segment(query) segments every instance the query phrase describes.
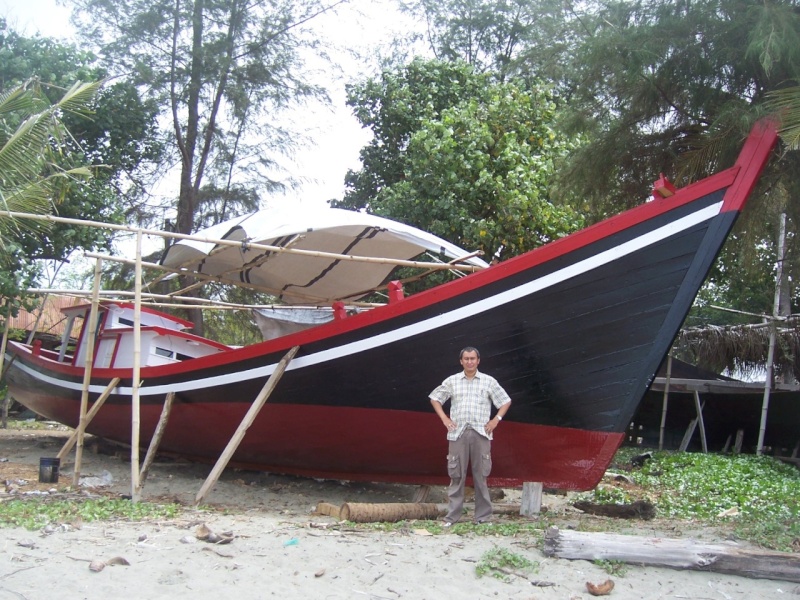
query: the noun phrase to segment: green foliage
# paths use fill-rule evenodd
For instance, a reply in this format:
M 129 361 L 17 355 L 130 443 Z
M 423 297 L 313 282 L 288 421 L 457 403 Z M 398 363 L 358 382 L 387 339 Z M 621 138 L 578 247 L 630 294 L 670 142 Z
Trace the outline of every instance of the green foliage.
M 145 502 L 135 503 L 129 500 L 105 498 L 82 500 L 48 500 L 39 498 L 10 500 L 0 504 L 0 527 L 23 527 L 29 530 L 38 530 L 48 524 L 72 522 L 79 518 L 86 522 L 121 519 L 137 521 L 160 518 L 173 518 L 178 515 L 180 508 L 177 504 L 165 505 Z
M 590 492 L 579 495 L 576 500 L 586 500 L 600 504 L 625 504 L 630 503 L 636 499 L 627 491 L 620 487 L 609 485 L 600 484 Z
M 652 460 L 647 461 L 641 471 L 633 473 L 634 480 L 645 487 L 661 494 L 658 499 L 659 513 L 668 518 L 682 518 L 717 519 L 722 512 L 735 507 L 744 518 L 780 519 L 784 520 L 797 519 L 800 514 L 800 473 L 794 468 L 769 457 L 749 455 L 726 456 L 717 454 L 677 453 L 672 454 L 656 453 Z
M 135 88 L 129 82 L 117 81 L 101 89 L 99 84 L 86 85 L 81 81 L 101 81 L 107 74 L 97 66 L 95 55 L 70 45 L 39 36 L 27 37 L 17 34 L 0 18 L 0 93 L 6 101 L 12 101 L 11 108 L 2 113 L 3 140 L 8 140 L 14 127 L 18 136 L 25 133 L 27 139 L 16 138 L 15 154 L 2 159 L 15 161 L 17 167 L 10 168 L 7 162 L 2 163 L 5 175 L 0 189 L 5 209 L 39 213 L 55 212 L 62 217 L 110 222 L 122 222 L 122 197 L 134 203 L 136 174 L 143 160 L 156 160 L 160 149 L 153 137 L 154 111 L 142 103 Z M 36 222 L 2 219 L 5 267 L 0 274 L 0 297 L 21 298 L 20 291 L 33 285 L 39 274 L 38 259 L 64 261 L 74 249 L 108 248 L 110 234 L 104 230 L 54 222 L 46 226 Z M 39 125 L 23 132 L 22 123 L 33 124 L 32 115 L 37 115 Z
M 673 519 L 690 519 L 712 524 L 732 523 L 739 536 L 773 549 L 790 550 L 793 542 L 800 534 L 800 473 L 796 468 L 769 457 L 749 455 L 728 456 L 712 454 L 678 453 L 656 452 L 640 471 L 631 473 L 633 478 L 649 496 L 654 496 L 659 516 Z
M 625 562 L 618 560 L 613 560 L 597 559 L 592 562 L 600 567 L 612 576 L 623 577 L 627 574 L 628 568 L 627 564 Z
M 511 574 L 521 574 L 526 571 L 535 571 L 538 566 L 538 563 L 506 549 L 495 546 L 492 550 L 485 552 L 475 567 L 476 574 L 478 578 L 488 575 L 504 581 L 511 581 Z
M 347 190 L 343 200 L 334 204 L 342 208 L 357 209 L 369 208 L 377 194 L 385 187 L 402 181 L 405 177 L 405 152 L 412 135 L 421 128 L 424 122 L 437 119 L 443 111 L 456 105 L 463 99 L 476 97 L 482 88 L 490 84 L 488 76 L 475 74 L 471 66 L 461 62 L 452 63 L 415 59 L 406 66 L 383 71 L 379 76 L 354 85 L 347 85 L 348 96 L 347 101 L 360 125 L 373 131 L 374 139 L 359 152 L 363 169 L 348 172 L 345 179 Z
M 525 88 L 513 83 L 494 83 L 487 76 L 475 74 L 468 65 L 417 61 L 405 67 L 383 74 L 380 81 L 371 80 L 351 91 L 350 102 L 363 125 L 372 127 L 376 138 L 362 152 L 364 167 L 359 173 L 348 173 L 348 193 L 339 205 L 349 208 L 366 208 L 371 212 L 404 221 L 450 240 L 468 249 L 480 249 L 488 256 L 512 256 L 546 243 L 582 226 L 582 218 L 568 206 L 554 204 L 549 198 L 549 183 L 559 162 L 576 143 L 558 134 L 554 128 L 555 104 L 551 95 L 544 88 Z
M 5 211 L 44 214 L 57 210 L 70 186 L 81 185 L 81 180 L 90 174 L 86 167 L 74 166 L 70 156 L 64 158 L 62 151 L 70 136 L 62 121 L 62 114 L 82 114 L 95 95 L 100 84 L 75 84 L 54 103 L 50 103 L 37 81 L 29 81 L 12 86 L 0 93 L 0 172 L 4 173 L 0 181 L 0 208 Z M 32 221 L 4 216 L 0 218 L 0 261 L 4 271 L 0 279 L 0 296 L 18 299 L 21 290 L 29 285 L 38 273 L 37 268 L 31 261 L 44 253 L 55 252 L 61 257 L 85 239 L 76 228 L 51 228 L 39 221 Z

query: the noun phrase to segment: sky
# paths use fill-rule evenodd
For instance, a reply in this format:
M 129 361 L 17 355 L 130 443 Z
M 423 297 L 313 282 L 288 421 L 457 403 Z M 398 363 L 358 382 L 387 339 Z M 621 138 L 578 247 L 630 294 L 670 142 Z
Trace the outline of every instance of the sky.
M 312 205 L 321 204 L 332 198 L 340 198 L 344 191 L 344 177 L 348 169 L 359 169 L 358 151 L 372 138 L 370 132 L 362 129 L 345 104 L 344 85 L 351 79 L 369 73 L 372 65 L 364 61 L 356 61 L 344 52 L 344 48 L 365 50 L 383 43 L 408 26 L 394 11 L 391 0 L 352 0 L 340 13 L 336 27 L 325 26 L 324 35 L 343 48 L 335 57 L 347 76 L 326 81 L 332 101 L 331 108 L 315 106 L 303 110 L 298 119 L 308 129 L 307 136 L 314 141 L 309 147 L 298 153 L 294 160 L 283 165 L 286 170 L 303 181 L 301 187 L 282 196 L 266 199 L 269 203 L 289 201 Z M 69 22 L 70 10 L 57 4 L 57 0 L 0 0 L 0 13 L 16 31 L 29 35 L 39 33 L 43 36 L 68 39 L 72 32 Z

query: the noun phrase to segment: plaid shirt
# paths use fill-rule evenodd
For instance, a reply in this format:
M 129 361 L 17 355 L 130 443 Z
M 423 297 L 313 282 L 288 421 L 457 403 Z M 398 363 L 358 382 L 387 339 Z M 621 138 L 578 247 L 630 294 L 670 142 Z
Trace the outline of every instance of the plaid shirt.
M 468 379 L 465 374 L 461 372 L 448 378 L 429 395 L 430 399 L 438 402 L 443 405 L 449 400 L 451 401 L 450 418 L 456 425 L 456 430 L 448 432 L 447 439 L 451 441 L 457 440 L 462 434 L 469 427 L 491 440 L 493 435 L 486 433 L 485 426 L 490 419 L 491 404 L 498 408 L 511 401 L 510 397 L 493 377 L 477 372 L 472 379 Z

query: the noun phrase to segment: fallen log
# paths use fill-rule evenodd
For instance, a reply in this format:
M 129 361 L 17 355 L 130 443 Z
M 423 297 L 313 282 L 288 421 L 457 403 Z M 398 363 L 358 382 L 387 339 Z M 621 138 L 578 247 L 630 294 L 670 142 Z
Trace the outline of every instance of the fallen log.
M 722 573 L 754 578 L 770 579 L 794 582 L 800 582 L 800 556 L 792 553 L 751 550 L 744 549 L 734 543 L 707 544 L 688 539 L 650 538 L 628 535 L 571 531 L 550 527 L 545 534 L 544 555 L 568 559 L 597 560 L 612 560 L 636 564 Z
M 437 519 L 446 515 L 448 508 L 447 504 L 419 503 L 383 503 L 379 504 L 367 503 L 345 503 L 341 507 L 325 502 L 319 502 L 315 510 L 316 514 L 330 516 L 340 520 L 347 520 L 355 522 L 377 522 L 381 521 L 392 522 L 415 519 Z M 498 504 L 493 507 L 494 514 L 520 514 L 520 504 Z

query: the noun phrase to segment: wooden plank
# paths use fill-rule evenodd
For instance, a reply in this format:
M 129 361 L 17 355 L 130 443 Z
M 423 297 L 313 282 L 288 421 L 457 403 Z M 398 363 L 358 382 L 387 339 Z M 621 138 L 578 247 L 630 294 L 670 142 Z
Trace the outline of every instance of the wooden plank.
M 790 553 L 747 550 L 733 543 L 708 544 L 689 539 L 654 538 L 615 534 L 571 531 L 550 527 L 545 534 L 545 555 L 574 560 L 604 560 L 682 569 L 716 572 L 754 578 L 761 578 L 795 582 L 800 582 L 800 556 Z
M 102 393 L 94 403 L 85 416 L 85 424 L 87 427 L 110 395 L 114 388 L 116 388 L 120 381 L 118 376 L 111 380 Z M 76 429 L 71 435 L 57 455 L 60 460 L 63 461 L 77 441 L 80 432 Z
M 539 482 L 524 482 L 523 487 L 520 511 L 520 514 L 524 516 L 532 516 L 540 514 L 542 501 L 543 487 L 543 483 Z
M 287 366 L 299 350 L 299 346 L 295 346 L 283 357 L 250 407 L 242 421 L 198 493 L 195 500 L 195 505 L 199 504 L 216 482 L 249 428 L 281 378 Z
M 175 395 L 175 391 L 170 391 L 166 396 L 164 404 L 159 420 L 141 468 L 139 482 L 139 492 L 148 475 L 149 469 L 153 462 L 157 453 L 158 447 L 163 436 L 172 406 Z

